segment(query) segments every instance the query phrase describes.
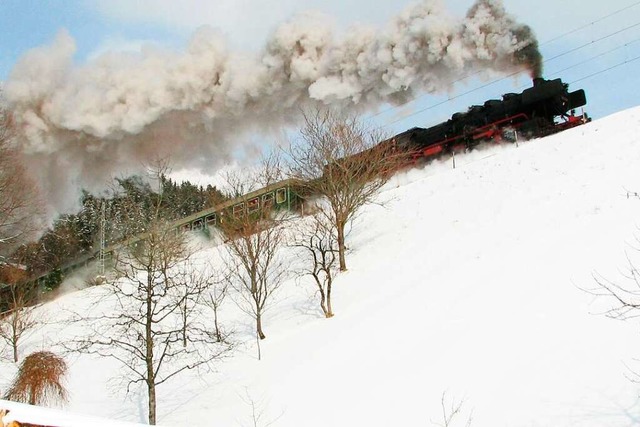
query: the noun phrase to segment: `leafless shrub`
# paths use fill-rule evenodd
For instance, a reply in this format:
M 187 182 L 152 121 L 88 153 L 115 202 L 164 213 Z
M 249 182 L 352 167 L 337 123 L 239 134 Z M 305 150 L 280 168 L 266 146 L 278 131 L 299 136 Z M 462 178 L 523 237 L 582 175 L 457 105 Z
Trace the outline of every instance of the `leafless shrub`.
M 68 394 L 63 384 L 68 369 L 65 360 L 49 351 L 40 351 L 31 354 L 24 359 L 19 369 L 18 374 L 4 397 L 5 399 L 35 405 L 44 405 L 59 404 L 66 403 L 68 399 Z
M 249 418 L 249 423 L 241 423 L 242 426 L 257 427 L 268 427 L 276 423 L 284 414 L 284 412 L 280 413 L 277 417 L 267 419 L 267 402 L 263 399 L 257 400 L 245 389 L 245 396 L 240 396 L 243 402 L 251 408 L 251 415 Z
M 461 400 L 457 401 L 454 397 L 450 402 L 447 402 L 447 393 L 443 392 L 441 399 L 442 420 L 438 422 L 432 421 L 432 424 L 439 427 L 454 427 L 461 424 L 457 422 L 463 414 L 465 401 Z M 466 427 L 471 427 L 473 410 L 467 416 L 466 421 L 464 421 Z
M 211 309 L 213 313 L 214 329 L 214 334 L 218 342 L 227 342 L 231 332 L 226 331 L 221 324 L 219 318 L 219 312 L 229 293 L 229 282 L 228 278 L 212 278 L 212 279 L 208 287 L 208 294 L 204 297 L 204 301 Z
M 626 254 L 627 266 L 624 270 L 620 271 L 621 278 L 617 280 L 611 280 L 598 273 L 593 274 L 595 285 L 588 288 L 582 287 L 580 289 L 600 299 L 611 302 L 609 306 L 599 313 L 616 320 L 627 320 L 640 317 L 640 271 L 637 266 L 628 253 Z M 640 383 L 640 372 L 633 367 L 627 366 L 628 371 L 625 376 L 632 381 Z M 640 252 L 640 247 L 636 246 L 632 249 Z M 640 244 L 640 239 L 636 237 L 636 245 Z
M 332 286 L 334 277 L 338 269 L 338 256 L 337 239 L 334 228 L 327 221 L 325 216 L 320 213 L 316 213 L 311 217 L 309 222 L 301 224 L 300 228 L 296 231 L 293 246 L 301 249 L 302 266 L 299 272 L 303 275 L 312 277 L 320 299 L 320 307 L 326 318 L 333 317 L 332 302 Z
M 596 286 L 581 289 L 586 292 L 597 297 L 608 300 L 612 302 L 612 306 L 608 308 L 602 313 L 611 318 L 621 320 L 626 320 L 640 316 L 640 271 L 628 253 L 626 259 L 627 263 L 627 267 L 620 272 L 621 278 L 618 280 L 611 280 L 597 273 L 592 274 Z M 636 239 L 636 243 L 640 244 L 640 239 Z M 634 248 L 634 250 L 640 250 L 640 248 Z

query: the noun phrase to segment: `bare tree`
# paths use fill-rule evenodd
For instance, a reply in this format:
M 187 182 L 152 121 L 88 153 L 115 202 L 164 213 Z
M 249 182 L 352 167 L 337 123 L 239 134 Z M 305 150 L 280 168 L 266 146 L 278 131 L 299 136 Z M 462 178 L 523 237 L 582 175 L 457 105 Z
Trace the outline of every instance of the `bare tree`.
M 219 343 L 202 320 L 210 317 L 203 315 L 204 306 L 201 296 L 208 281 L 192 271 L 196 268 L 189 262 L 194 251 L 183 233 L 179 233 L 160 217 L 161 195 L 146 215 L 152 215 L 144 224 L 144 239 L 130 242 L 122 247 L 114 256 L 113 276 L 95 291 L 100 297 L 91 308 L 94 317 L 80 316 L 76 319 L 89 328 L 91 332 L 66 345 L 72 350 L 116 358 L 126 369 L 127 392 L 132 385 L 141 383 L 146 386 L 148 398 L 148 416 L 150 424 L 156 424 L 156 388 L 186 370 L 209 367 L 209 363 L 225 355 L 231 349 L 227 343 Z
M 286 267 L 279 258 L 279 253 L 284 243 L 284 228 L 280 224 L 252 231 L 245 230 L 228 241 L 226 262 L 229 274 L 227 276 L 230 285 L 235 291 L 236 302 L 241 309 L 255 320 L 257 337 L 261 340 L 266 338 L 262 322 L 264 313 L 268 308 L 273 296 L 282 284 L 287 272 Z
M 266 338 L 263 329 L 263 315 L 272 301 L 273 296 L 281 285 L 288 271 L 278 255 L 285 242 L 285 231 L 282 220 L 274 217 L 271 212 L 264 210 L 251 213 L 247 211 L 229 213 L 225 215 L 220 225 L 221 229 L 227 240 L 225 261 L 226 267 L 226 279 L 229 285 L 235 291 L 235 301 L 241 310 L 248 314 L 255 320 L 258 343 L 258 353 L 260 358 L 259 340 Z M 231 194 L 235 193 L 244 194 L 255 186 L 267 186 L 276 174 L 266 166 L 252 178 L 242 179 L 235 175 L 228 176 L 227 181 Z
M 11 253 L 17 246 L 28 238 L 40 228 L 40 221 L 42 213 L 41 205 L 38 199 L 38 193 L 34 182 L 30 179 L 24 166 L 22 157 L 16 144 L 14 128 L 10 112 L 5 107 L 2 102 L 2 95 L 0 92 L 0 261 Z
M 7 294 L 8 300 L 4 302 L 8 303 L 7 311 L 0 315 L 0 337 L 12 350 L 13 360 L 16 364 L 19 360 L 19 343 L 25 338 L 40 324 L 42 319 L 37 319 L 33 312 L 34 309 L 33 304 L 34 296 L 33 289 L 27 284 L 15 283 L 9 285 Z
M 212 279 L 208 287 L 209 292 L 205 297 L 205 302 L 211 309 L 213 313 L 214 328 L 213 332 L 218 342 L 227 342 L 230 332 L 226 332 L 220 323 L 219 318 L 219 312 L 229 292 L 229 282 L 228 278 L 217 279 L 213 278 Z
M 315 213 L 309 221 L 302 223 L 300 229 L 296 231 L 293 246 L 297 247 L 302 249 L 302 264 L 301 273 L 312 277 L 320 298 L 320 306 L 326 318 L 334 317 L 331 300 L 333 280 L 338 268 L 337 261 L 338 256 L 337 239 L 334 226 L 328 223 L 325 216 L 321 213 Z
M 329 111 L 318 111 L 305 114 L 305 123 L 300 132 L 302 140 L 290 146 L 288 153 L 292 177 L 299 180 L 304 193 L 323 196 L 329 204 L 325 205 L 321 204 L 320 209 L 335 227 L 339 254 L 340 271 L 347 271 L 346 258 L 345 230 L 347 225 L 364 205 L 372 203 L 379 190 L 385 183 L 395 167 L 396 157 L 392 154 L 394 147 L 390 142 L 379 144 L 385 138 L 381 131 L 369 128 L 357 117 L 343 115 Z
M 189 261 L 185 261 L 180 267 L 175 269 L 175 274 L 171 277 L 169 271 L 163 279 L 166 284 L 174 280 L 177 290 L 173 296 L 175 300 L 175 304 L 178 308 L 179 314 L 180 331 L 182 347 L 186 348 L 190 340 L 190 335 L 196 321 L 195 314 L 198 310 L 202 301 L 202 296 L 208 284 L 207 278 L 200 272 L 197 266 Z
M 267 419 L 268 407 L 268 402 L 264 399 L 257 400 L 253 398 L 247 389 L 245 392 L 245 396 L 240 396 L 242 401 L 251 408 L 251 415 L 248 423 L 241 423 L 242 426 L 257 427 L 268 427 L 274 424 L 284 415 L 284 411 L 274 418 Z

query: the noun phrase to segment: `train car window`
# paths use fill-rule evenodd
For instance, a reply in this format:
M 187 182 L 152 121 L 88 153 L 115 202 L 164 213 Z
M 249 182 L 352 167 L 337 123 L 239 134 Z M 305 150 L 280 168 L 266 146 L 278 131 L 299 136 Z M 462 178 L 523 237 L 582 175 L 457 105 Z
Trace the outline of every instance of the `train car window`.
M 286 190 L 285 188 L 281 188 L 276 191 L 276 203 L 279 204 L 284 203 L 286 200 Z
M 197 219 L 199 220 L 194 221 L 192 225 L 192 229 L 195 230 L 201 230 L 203 227 L 203 220 L 201 219 Z
M 247 210 L 250 214 L 251 213 L 258 211 L 260 207 L 259 198 L 257 197 L 253 199 L 252 199 L 247 202 Z
M 209 226 L 215 226 L 216 224 L 216 213 L 209 215 L 205 218 L 206 225 Z
M 268 209 L 272 207 L 273 206 L 274 196 L 273 192 L 269 192 L 269 193 L 263 195 L 262 198 L 262 204 L 264 209 Z
M 240 218 L 244 217 L 245 210 L 244 207 L 244 203 L 241 203 L 234 206 L 233 207 L 233 216 L 236 218 Z

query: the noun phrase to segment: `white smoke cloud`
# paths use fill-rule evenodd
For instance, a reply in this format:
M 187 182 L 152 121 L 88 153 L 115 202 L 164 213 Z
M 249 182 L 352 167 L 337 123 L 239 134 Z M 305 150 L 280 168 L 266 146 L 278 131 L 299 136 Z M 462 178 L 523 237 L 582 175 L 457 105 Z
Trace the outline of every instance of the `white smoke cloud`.
M 262 53 L 252 57 L 230 52 L 222 36 L 211 28 L 202 28 L 195 33 L 184 52 L 166 51 L 150 47 L 140 53 L 120 52 L 102 54 L 79 66 L 74 65 L 75 42 L 66 32 L 60 33 L 50 46 L 38 48 L 26 54 L 15 67 L 6 85 L 6 95 L 22 132 L 21 144 L 33 171 L 43 185 L 53 207 L 60 212 L 74 206 L 78 188 L 99 189 L 115 172 L 138 170 L 143 162 L 160 157 L 168 157 L 176 168 L 192 167 L 214 169 L 230 159 L 249 132 L 267 132 L 295 123 L 302 108 L 320 106 L 364 111 L 386 102 L 399 102 L 418 92 L 445 92 L 452 82 L 470 72 L 505 73 L 535 69 L 537 45 L 531 31 L 508 15 L 499 0 L 478 0 L 463 19 L 456 19 L 448 14 L 439 2 L 426 0 L 409 8 L 396 17 L 383 29 L 361 27 L 351 29 L 339 40 L 328 20 L 315 14 L 304 14 L 280 26 L 268 40 Z

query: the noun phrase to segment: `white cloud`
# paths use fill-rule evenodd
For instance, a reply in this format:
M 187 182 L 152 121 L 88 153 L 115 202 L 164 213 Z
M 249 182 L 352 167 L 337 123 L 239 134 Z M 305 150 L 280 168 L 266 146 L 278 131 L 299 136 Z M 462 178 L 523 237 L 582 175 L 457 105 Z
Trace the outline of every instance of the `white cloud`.
M 87 59 L 90 61 L 110 52 L 122 52 L 137 53 L 142 52 L 145 48 L 154 47 L 161 48 L 161 45 L 157 41 L 149 39 L 141 39 L 135 40 L 127 39 L 121 36 L 117 35 L 107 37 L 98 47 L 91 52 Z

